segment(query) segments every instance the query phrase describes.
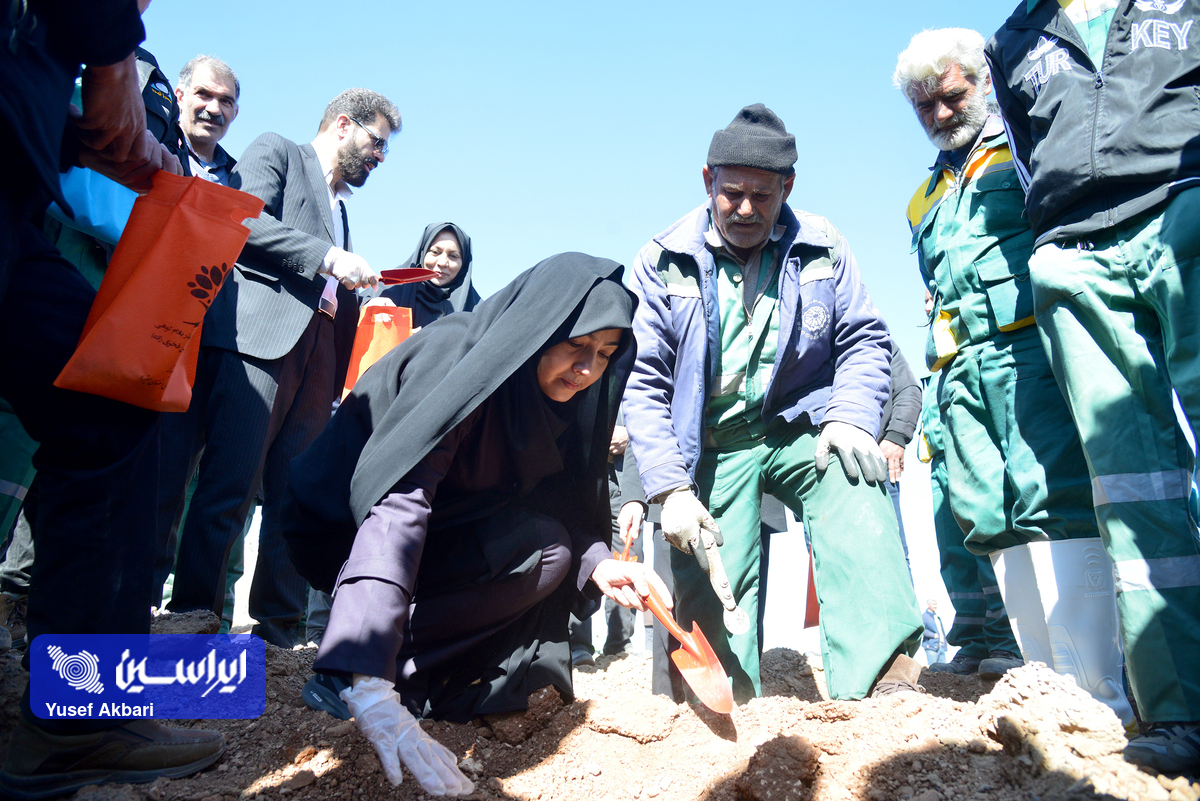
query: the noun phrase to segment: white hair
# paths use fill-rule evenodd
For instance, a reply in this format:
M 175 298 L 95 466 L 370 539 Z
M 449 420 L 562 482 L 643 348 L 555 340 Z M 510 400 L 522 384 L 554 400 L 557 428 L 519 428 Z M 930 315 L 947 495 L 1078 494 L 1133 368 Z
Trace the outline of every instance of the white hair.
M 894 85 L 901 89 L 910 102 L 914 102 L 917 90 L 922 90 L 926 93 L 933 93 L 940 85 L 941 76 L 952 64 L 958 64 L 964 76 L 978 81 L 987 77 L 989 72 L 984 55 L 984 40 L 981 34 L 974 30 L 961 28 L 947 28 L 924 31 L 915 35 L 906 50 L 899 55 L 893 78 Z
M 212 56 L 204 55 L 198 55 L 186 63 L 180 73 L 177 87 L 185 90 L 190 87 L 195 69 L 202 66 L 209 68 L 215 76 L 233 83 L 235 100 L 240 99 L 240 82 L 236 74 L 226 62 Z

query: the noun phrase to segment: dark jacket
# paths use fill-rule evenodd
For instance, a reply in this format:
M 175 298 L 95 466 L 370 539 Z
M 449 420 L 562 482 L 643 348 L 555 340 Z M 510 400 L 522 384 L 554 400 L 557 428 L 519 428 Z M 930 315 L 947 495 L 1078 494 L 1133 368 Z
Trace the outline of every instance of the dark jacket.
M 323 170 L 312 144 L 297 144 L 274 133 L 263 133 L 250 144 L 230 176 L 230 186 L 261 198 L 266 205 L 259 217 L 245 221 L 251 232 L 237 263 L 232 279 L 215 298 L 205 318 L 202 343 L 267 361 L 281 358 L 291 351 L 316 313 L 327 280 L 317 273 L 334 242 L 334 224 Z M 339 283 L 337 290 L 339 312 L 335 317 L 336 386 L 343 385 L 357 324 L 357 296 Z
M 1024 168 L 1020 171 L 1028 192 L 1028 216 L 1038 244 L 1081 237 L 1124 222 L 1158 205 L 1184 189 L 1200 185 L 1200 40 L 1192 23 L 1200 14 L 1200 0 L 1121 0 L 1110 28 L 1102 65 L 1094 64 L 1073 23 L 1055 1 L 1041 0 L 1029 11 L 1027 0 L 1020 0 L 1018 7 L 986 46 L 997 97 L 1010 134 L 1010 146 Z
M 905 448 L 912 440 L 921 415 L 922 393 L 919 383 L 901 352 L 897 343 L 893 340 L 891 344 L 891 390 L 884 407 L 881 424 L 881 440 L 885 439 Z
M 6 3 L 0 14 L 0 36 L 4 42 L 0 55 L 0 137 L 7 145 L 8 168 L 6 182 L 15 187 L 40 186 L 47 202 L 52 198 L 65 210 L 70 210 L 59 189 L 59 172 L 70 97 L 81 62 L 99 66 L 114 64 L 128 56 L 145 36 L 136 0 L 31 0 L 27 3 Z

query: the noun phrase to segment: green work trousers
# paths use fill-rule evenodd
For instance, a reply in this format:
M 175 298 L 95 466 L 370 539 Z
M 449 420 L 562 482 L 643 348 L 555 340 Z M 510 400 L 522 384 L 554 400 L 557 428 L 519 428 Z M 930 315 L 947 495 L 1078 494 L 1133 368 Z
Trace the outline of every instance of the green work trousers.
M 1141 717 L 1146 721 L 1200 721 L 1200 541 L 1188 501 L 1193 461 L 1191 450 L 1174 412 L 1173 390 L 1194 433 L 1200 421 L 1200 191 L 1194 188 L 1177 195 L 1168 204 L 1112 228 L 1087 241 L 1046 244 L 1036 250 L 1030 264 L 1038 326 L 1055 375 L 1077 425 L 1091 473 L 1095 511 L 1103 543 L 1113 561 L 1127 671 Z
M 951 508 L 966 538 L 966 548 L 979 555 L 1037 540 L 1097 537 L 1089 475 L 1081 446 L 1035 327 L 1028 326 L 962 350 L 946 368 L 938 399 L 944 427 Z
M 975 555 L 966 548 L 964 535 L 950 508 L 948 472 L 944 456 L 938 453 L 930 462 L 934 528 L 940 556 L 940 574 L 956 613 L 947 636 L 948 643 L 960 647 L 960 654 L 980 659 L 986 658 L 991 651 L 1002 650 L 1017 655 L 1021 653 L 1003 603 L 992 564 L 988 557 Z
M 760 553 L 760 505 L 763 492 L 775 496 L 799 516 L 812 541 L 816 589 L 820 605 L 820 636 L 829 693 L 836 699 L 864 698 L 888 659 L 899 649 L 910 655 L 916 651 L 923 628 L 916 600 L 906 568 L 891 501 L 884 487 L 848 479 L 834 454 L 824 475 L 815 469 L 814 452 L 819 432 L 814 426 L 776 422 L 759 436 L 722 435 L 719 446 L 706 448 L 695 475 L 701 500 L 714 516 L 725 541 L 719 551 L 736 601 L 752 621 L 757 620 Z M 697 621 L 732 680 L 735 700 L 741 704 L 760 694 L 759 651 L 755 626 L 742 635 L 730 635 L 723 626 L 723 609 L 705 573 L 700 570 L 694 557 L 672 549 L 671 565 L 675 580 L 677 620 L 687 630 Z M 796 566 L 795 582 L 805 581 L 800 566 Z

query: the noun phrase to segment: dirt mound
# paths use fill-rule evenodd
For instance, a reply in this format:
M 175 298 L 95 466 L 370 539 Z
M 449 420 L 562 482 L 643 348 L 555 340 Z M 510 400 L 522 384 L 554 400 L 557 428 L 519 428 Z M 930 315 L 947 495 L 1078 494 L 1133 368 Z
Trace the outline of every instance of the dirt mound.
M 1120 758 L 1125 736 L 1117 717 L 1063 677 L 1036 663 L 1017 670 L 992 686 L 975 678 L 922 673 L 923 694 L 855 702 L 826 700 L 819 660 L 780 648 L 763 655 L 764 696 L 723 716 L 649 695 L 650 661 L 640 657 L 599 657 L 596 666 L 575 671 L 576 701 L 567 704 L 549 687 L 532 696 L 529 711 L 464 724 L 422 723 L 425 728 L 460 757 L 463 770 L 476 781 L 476 799 L 625 801 L 821 799 L 875 801 L 1012 801 L 1032 799 L 1131 799 L 1157 801 L 1197 801 L 1200 784 L 1142 773 Z M 84 788 L 74 798 L 169 801 L 421 799 L 427 797 L 407 774 L 400 788 L 392 788 L 380 772 L 374 750 L 353 724 L 304 708 L 299 692 L 311 671 L 314 649 L 284 651 L 268 646 L 268 711 L 259 720 L 179 722 L 224 731 L 229 745 L 223 760 L 194 778 L 143 785 Z M 4 659 L 0 671 L 1 713 L 11 727 L 23 678 L 15 660 Z

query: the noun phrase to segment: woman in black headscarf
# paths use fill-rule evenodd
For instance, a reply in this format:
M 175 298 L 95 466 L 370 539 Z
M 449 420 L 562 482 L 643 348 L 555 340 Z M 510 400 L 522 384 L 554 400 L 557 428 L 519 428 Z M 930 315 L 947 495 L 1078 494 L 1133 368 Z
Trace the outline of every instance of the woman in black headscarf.
M 414 330 L 425 327 L 434 321 L 453 312 L 473 310 L 481 299 L 472 284 L 472 252 L 470 239 L 460 227 L 451 222 L 438 222 L 427 226 L 417 247 L 409 259 L 407 268 L 424 268 L 438 271 L 438 276 L 425 282 L 395 286 L 383 291 L 381 297 L 389 299 L 398 306 L 410 308 L 412 312 L 412 325 Z
M 619 264 L 570 252 L 543 261 L 468 314 L 449 315 L 398 346 L 363 376 L 316 443 L 292 463 L 285 534 L 297 570 L 319 590 L 338 589 L 314 668 L 337 681 L 341 696 L 379 753 L 390 780 L 398 784 L 402 759 L 429 792 L 470 792 L 451 755 L 424 735 L 409 714 L 455 720 L 523 708 L 529 693 L 550 683 L 571 699 L 568 613 L 581 596 L 607 595 L 623 605 L 641 608 L 651 583 L 667 598 L 660 579 L 642 565 L 611 560 L 606 460 L 620 397 L 636 352 L 630 326 L 636 299 L 621 285 Z

